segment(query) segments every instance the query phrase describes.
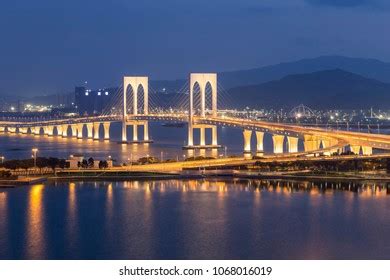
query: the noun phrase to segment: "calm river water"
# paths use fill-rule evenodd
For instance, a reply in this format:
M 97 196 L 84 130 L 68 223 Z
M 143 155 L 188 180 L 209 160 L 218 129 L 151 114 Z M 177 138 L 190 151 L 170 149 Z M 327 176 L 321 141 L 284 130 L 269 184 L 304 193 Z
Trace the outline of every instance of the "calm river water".
M 318 183 L 313 182 L 255 181 L 179 181 L 119 182 L 62 182 L 0 190 L 0 259 L 248 259 L 390 259 L 390 200 L 387 182 L 359 185 L 345 183 L 341 185 L 336 182 Z M 108 142 L 41 136 L 15 136 L 0 133 L 0 154 L 8 158 L 30 158 L 33 146 L 39 149 L 39 156 L 54 156 L 67 158 L 70 154 L 81 154 L 98 159 L 111 155 L 120 162 L 148 155 L 160 157 L 162 151 L 164 159 L 190 155 L 181 149 L 186 139 L 186 128 L 163 127 L 156 122 L 150 125 L 150 134 L 155 143 L 147 145 L 121 145 L 116 143 L 120 137 L 120 125 L 114 124 L 110 130 L 114 141 Z M 227 145 L 227 154 L 242 154 L 242 130 L 229 128 L 219 128 L 220 144 Z M 265 152 L 272 152 L 272 136 L 265 134 Z M 220 149 L 216 155 L 226 152 Z M 255 148 L 254 138 L 252 144 Z
M 6 259 L 390 259 L 390 201 L 388 185 L 375 183 L 360 185 L 332 183 L 265 181 L 170 180 L 172 181 L 124 182 L 64 182 L 50 183 L 12 189 L 0 190 L 0 259 Z

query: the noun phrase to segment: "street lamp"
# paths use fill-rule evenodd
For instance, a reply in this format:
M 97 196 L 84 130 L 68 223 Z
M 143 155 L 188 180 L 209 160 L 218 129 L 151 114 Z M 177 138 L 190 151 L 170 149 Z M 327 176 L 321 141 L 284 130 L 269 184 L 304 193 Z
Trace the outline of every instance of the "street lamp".
M 0 157 L 1 160 L 1 164 L 5 163 L 4 162 L 5 157 L 3 156 Z
M 34 161 L 34 168 L 36 168 L 37 155 L 38 149 L 36 148 L 34 148 L 32 149 Z

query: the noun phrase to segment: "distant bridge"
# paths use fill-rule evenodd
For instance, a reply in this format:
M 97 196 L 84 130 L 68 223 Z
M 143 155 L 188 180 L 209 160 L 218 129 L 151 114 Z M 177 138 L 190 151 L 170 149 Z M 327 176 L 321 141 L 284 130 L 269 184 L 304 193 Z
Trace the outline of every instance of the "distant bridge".
M 152 142 L 149 138 L 149 122 L 153 121 L 176 122 L 184 122 L 188 124 L 188 135 L 185 149 L 216 149 L 220 148 L 217 132 L 217 126 L 224 126 L 240 128 L 243 134 L 244 142 L 243 152 L 248 155 L 252 153 L 251 140 L 253 133 L 256 138 L 256 146 L 255 151 L 258 155 L 263 153 L 264 133 L 272 134 L 273 144 L 273 153 L 278 154 L 289 153 L 293 155 L 328 154 L 342 151 L 347 148 L 356 154 L 371 155 L 373 148 L 384 150 L 390 150 L 390 136 L 386 135 L 334 130 L 246 119 L 225 116 L 218 111 L 217 107 L 218 97 L 217 74 L 211 73 L 192 73 L 189 78 L 189 90 L 185 90 L 179 97 L 178 108 L 173 105 L 170 111 L 157 110 L 158 104 L 153 107 L 150 106 L 148 77 L 124 77 L 122 89 L 112 108 L 122 108 L 113 113 L 110 107 L 110 113 L 97 116 L 49 120 L 11 121 L 0 121 L 0 132 L 14 134 L 30 134 L 63 137 L 73 137 L 100 140 L 100 130 L 103 129 L 103 140 L 110 140 L 110 126 L 112 122 L 122 122 L 122 135 L 120 143 L 125 144 L 143 143 Z M 195 129 L 200 129 L 200 140 L 195 144 L 193 133 Z M 133 126 L 132 141 L 128 141 L 127 126 Z M 211 129 L 211 143 L 206 143 L 206 129 Z M 298 151 L 298 143 L 300 138 L 304 145 L 304 151 Z M 138 126 L 143 126 L 143 138 L 139 139 Z M 82 132 L 86 126 L 86 135 Z M 283 148 L 287 142 L 287 151 Z

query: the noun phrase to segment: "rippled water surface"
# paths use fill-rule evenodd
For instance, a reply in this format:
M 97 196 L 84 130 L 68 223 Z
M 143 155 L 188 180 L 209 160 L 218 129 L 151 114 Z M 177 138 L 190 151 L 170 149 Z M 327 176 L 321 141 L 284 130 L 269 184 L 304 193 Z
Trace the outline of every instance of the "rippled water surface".
M 169 181 L 109 182 L 61 182 L 0 190 L 0 258 L 5 259 L 246 259 L 390 259 L 390 200 L 388 186 L 385 182 L 360 185 L 349 183 L 286 182 L 282 181 L 199 181 Z

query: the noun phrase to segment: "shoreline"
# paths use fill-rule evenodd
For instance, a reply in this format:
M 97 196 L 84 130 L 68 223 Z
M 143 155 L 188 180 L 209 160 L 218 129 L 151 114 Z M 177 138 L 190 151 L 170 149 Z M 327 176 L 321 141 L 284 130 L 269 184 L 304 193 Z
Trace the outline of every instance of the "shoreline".
M 340 172 L 328 174 L 326 173 L 314 174 L 308 171 L 280 172 L 265 172 L 261 173 L 233 170 L 214 170 L 211 172 L 201 172 L 190 174 L 184 172 L 176 173 L 150 172 L 138 172 L 134 171 L 130 172 L 126 171 L 118 172 L 96 172 L 92 175 L 86 175 L 85 172 L 79 172 L 83 174 L 53 176 L 54 174 L 46 176 L 21 178 L 14 180 L 0 180 L 0 189 L 7 188 L 13 188 L 19 186 L 26 186 L 45 182 L 68 181 L 122 181 L 173 180 L 210 180 L 214 179 L 241 180 L 281 180 L 286 181 L 290 180 L 299 181 L 315 181 L 362 182 L 381 182 L 390 184 L 390 174 L 381 173 L 373 174 L 344 172 Z

